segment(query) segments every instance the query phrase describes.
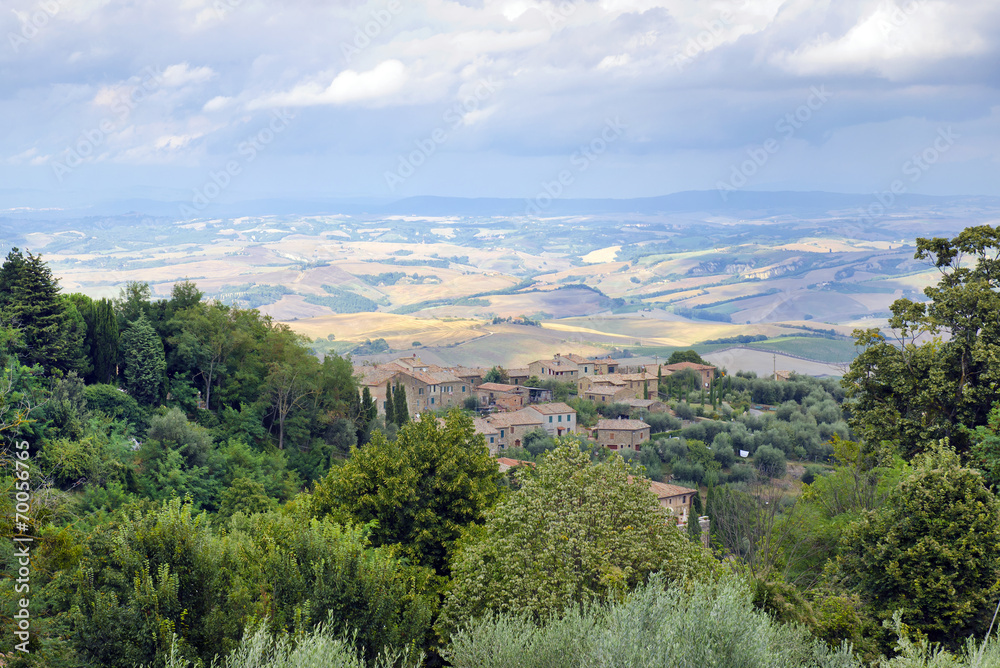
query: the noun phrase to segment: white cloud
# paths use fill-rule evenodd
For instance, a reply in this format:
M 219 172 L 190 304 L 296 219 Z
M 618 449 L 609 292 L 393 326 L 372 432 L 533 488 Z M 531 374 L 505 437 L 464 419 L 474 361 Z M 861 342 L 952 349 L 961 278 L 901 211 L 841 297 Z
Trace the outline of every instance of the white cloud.
M 173 65 L 166 67 L 159 79 L 165 87 L 179 87 L 188 84 L 200 84 L 206 82 L 215 76 L 215 72 L 210 67 L 204 66 L 192 69 L 187 62 Z
M 214 112 L 223 110 L 231 105 L 233 101 L 233 98 L 225 96 L 215 96 L 203 105 L 203 111 L 208 112 Z
M 386 60 L 367 72 L 359 72 L 350 69 L 340 72 L 327 87 L 317 83 L 307 83 L 296 86 L 289 92 L 277 94 L 264 99 L 255 101 L 248 105 L 251 109 L 266 107 L 327 105 L 344 105 L 356 103 L 371 103 L 386 102 L 386 98 L 394 95 L 401 91 L 407 81 L 407 67 L 399 60 Z

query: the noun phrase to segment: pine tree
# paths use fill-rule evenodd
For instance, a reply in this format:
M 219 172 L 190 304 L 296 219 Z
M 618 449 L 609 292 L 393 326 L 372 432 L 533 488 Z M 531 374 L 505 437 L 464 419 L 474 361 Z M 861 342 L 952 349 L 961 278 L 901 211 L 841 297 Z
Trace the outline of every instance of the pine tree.
M 410 421 L 407 401 L 406 396 L 405 387 L 397 383 L 394 395 L 394 403 L 395 401 L 394 411 L 396 422 L 399 426 L 403 426 Z
M 6 324 L 20 330 L 22 346 L 18 352 L 22 361 L 29 366 L 37 364 L 47 369 L 57 369 L 65 372 L 75 371 L 84 375 L 90 369 L 85 350 L 86 322 L 72 301 L 59 293 L 58 282 L 40 256 L 28 252 L 26 257 L 18 248 L 13 248 L 0 268 L 0 318 Z
M 395 423 L 395 408 L 391 382 L 387 382 L 386 387 L 385 414 L 385 423 L 387 426 Z
M 152 404 L 158 401 L 165 363 L 162 341 L 143 313 L 136 321 L 132 323 L 120 339 L 121 351 L 124 362 L 124 371 L 125 385 L 129 394 L 141 404 Z

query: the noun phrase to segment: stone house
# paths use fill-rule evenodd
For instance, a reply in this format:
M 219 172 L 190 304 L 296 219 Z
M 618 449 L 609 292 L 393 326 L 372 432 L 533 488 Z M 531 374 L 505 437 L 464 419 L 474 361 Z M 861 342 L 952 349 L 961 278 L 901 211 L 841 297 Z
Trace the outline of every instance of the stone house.
M 598 443 L 613 450 L 628 449 L 639 451 L 643 445 L 649 441 L 651 426 L 641 420 L 621 419 L 614 420 L 600 419 L 592 432 Z
M 628 389 L 630 398 L 645 399 L 647 391 L 651 398 L 658 397 L 658 379 L 656 375 L 645 372 L 618 374 L 610 374 L 595 376 L 588 376 L 580 378 L 577 382 L 578 394 L 582 395 L 590 390 L 602 387 L 612 387 L 618 389 Z
M 707 389 L 714 378 L 716 371 L 716 367 L 710 365 L 706 365 L 689 362 L 681 362 L 676 364 L 662 365 L 662 371 L 664 376 L 686 370 L 693 370 L 701 376 L 702 387 Z
M 499 433 L 497 440 L 497 445 L 500 450 L 510 447 L 521 447 L 524 442 L 524 437 L 527 433 L 543 427 L 543 421 L 540 415 L 532 410 L 522 410 L 511 413 L 500 413 L 489 416 L 487 420 Z
M 539 360 L 529 363 L 528 368 L 530 376 L 536 376 L 542 380 L 553 378 L 559 380 L 574 380 L 581 375 L 581 367 L 569 358 L 556 353 L 552 360 Z M 586 368 L 592 368 L 592 364 L 588 362 Z M 573 357 L 583 359 L 574 355 Z
M 696 490 L 660 482 L 650 482 L 650 489 L 657 497 L 660 504 L 671 512 L 678 520 L 678 524 L 686 524 L 691 511 L 692 501 Z
M 498 454 L 500 445 L 499 442 L 500 434 L 499 429 L 486 419 L 475 417 L 473 420 L 475 432 L 483 435 L 490 453 L 493 457 Z
M 427 371 L 402 371 L 397 374 L 392 383 L 405 387 L 408 406 L 411 418 L 424 411 L 461 407 L 467 397 L 475 396 L 474 388 L 467 382 L 445 370 L 431 370 Z
M 542 427 L 551 437 L 557 437 L 576 432 L 576 411 L 565 403 L 557 402 L 555 403 L 534 404 L 523 410 L 536 412 L 542 421 Z
M 482 383 L 475 390 L 479 403 L 481 407 L 495 406 L 510 411 L 518 410 L 529 403 L 530 391 L 526 387 L 497 383 Z
M 594 386 L 587 390 L 579 393 L 579 396 L 584 399 L 596 403 L 623 403 L 632 398 L 634 398 L 631 390 L 625 387 L 620 387 L 600 385 Z
M 617 372 L 620 366 L 619 361 L 608 357 L 596 360 L 593 361 L 595 375 L 604 375 L 613 374 Z

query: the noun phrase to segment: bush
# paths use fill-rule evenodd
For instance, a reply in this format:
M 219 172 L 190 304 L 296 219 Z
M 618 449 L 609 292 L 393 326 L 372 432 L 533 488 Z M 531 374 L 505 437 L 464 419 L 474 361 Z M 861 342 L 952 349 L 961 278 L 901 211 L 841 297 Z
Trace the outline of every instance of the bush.
M 770 477 L 774 477 L 779 478 L 784 476 L 786 472 L 786 462 L 784 453 L 776 448 L 764 445 L 758 448 L 754 456 L 754 463 L 758 470 Z
M 657 573 L 620 603 L 599 603 L 585 608 L 572 608 L 564 616 L 554 617 L 539 625 L 518 616 L 488 615 L 469 624 L 456 634 L 445 658 L 456 668 L 573 668 L 671 666 L 730 666 L 734 668 L 769 668 L 773 666 L 861 667 L 846 646 L 833 651 L 800 626 L 776 622 L 768 614 L 755 608 L 747 588 L 731 580 L 712 585 L 697 583 L 665 586 L 664 578 Z
M 676 406 L 674 410 L 677 417 L 686 420 L 692 420 L 695 416 L 694 410 L 686 401 L 681 401 Z
M 733 483 L 748 482 L 754 478 L 755 474 L 751 467 L 743 463 L 732 466 L 728 476 L 728 482 Z
M 651 428 L 651 433 L 661 433 L 680 429 L 682 425 L 680 420 L 666 413 L 648 413 L 642 418 Z

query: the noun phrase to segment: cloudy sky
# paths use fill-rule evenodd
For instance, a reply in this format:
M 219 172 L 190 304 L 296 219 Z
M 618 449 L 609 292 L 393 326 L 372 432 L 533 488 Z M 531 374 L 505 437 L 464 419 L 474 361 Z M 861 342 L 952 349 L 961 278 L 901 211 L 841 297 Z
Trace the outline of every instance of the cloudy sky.
M 0 191 L 58 200 L 133 196 L 228 201 L 264 197 L 400 197 L 419 195 L 532 197 L 547 188 L 565 197 L 635 197 L 697 189 L 814 190 L 867 193 L 898 187 L 919 194 L 1000 194 L 1000 3 L 927 0 L 753 0 L 730 2 L 625 0 L 5 0 L 0 15 L 0 179 Z

